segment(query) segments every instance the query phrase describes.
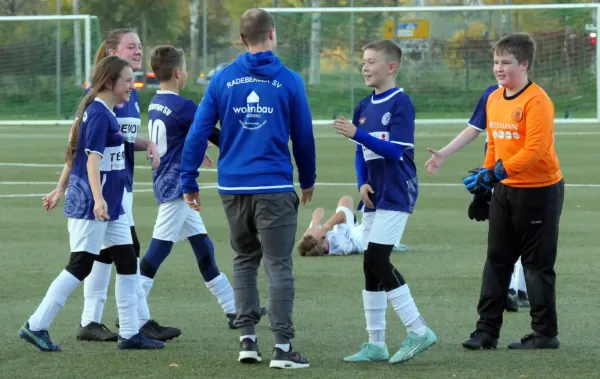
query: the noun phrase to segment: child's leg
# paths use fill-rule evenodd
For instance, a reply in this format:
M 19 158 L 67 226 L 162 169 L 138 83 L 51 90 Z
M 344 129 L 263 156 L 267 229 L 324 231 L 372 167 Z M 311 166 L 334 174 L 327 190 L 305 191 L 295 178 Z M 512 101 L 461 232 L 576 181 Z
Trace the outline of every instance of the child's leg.
M 217 299 L 225 314 L 235 314 L 235 301 L 232 287 L 226 275 L 219 271 L 214 256 L 214 246 L 206 231 L 203 221 L 199 213 L 192 210 L 188 207 L 185 213 L 187 216 L 181 230 L 180 238 L 187 238 L 194 252 L 199 270 L 209 290 Z
M 43 300 L 36 310 L 19 332 L 19 336 L 44 351 L 61 351 L 60 347 L 53 344 L 47 332 L 52 322 L 73 291 L 90 273 L 95 260 L 95 255 L 99 254 L 106 229 L 106 223 L 94 220 L 68 219 L 68 226 L 70 237 L 71 256 L 68 264 L 50 286 Z
M 409 288 L 402 276 L 389 260 L 394 244 L 401 236 L 404 230 L 408 216 L 407 213 L 394 211 L 378 210 L 376 212 L 365 257 L 366 264 L 377 277 L 387 292 L 387 296 L 396 312 L 409 332 L 399 351 L 389 362 L 396 363 L 407 361 L 426 349 L 437 341 L 437 337 L 426 325 L 418 310 Z
M 389 354 L 385 343 L 387 296 L 380 283 L 378 278 L 370 269 L 366 260 L 363 263 L 363 268 L 365 280 L 365 288 L 362 293 L 366 324 L 366 329 L 369 336 L 369 343 L 364 345 L 360 352 L 343 359 L 348 362 L 383 361 L 389 359 Z M 362 226 L 369 231 L 371 228 L 375 213 L 366 213 L 363 217 Z

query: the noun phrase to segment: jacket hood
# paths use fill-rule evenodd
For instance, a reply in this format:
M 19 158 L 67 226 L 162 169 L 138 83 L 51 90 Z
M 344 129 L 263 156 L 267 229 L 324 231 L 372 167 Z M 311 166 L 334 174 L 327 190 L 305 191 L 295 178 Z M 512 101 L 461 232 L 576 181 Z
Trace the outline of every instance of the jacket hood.
M 243 72 L 262 79 L 272 79 L 285 67 L 279 59 L 270 49 L 269 51 L 261 52 L 254 54 L 247 52 L 237 57 L 235 63 Z

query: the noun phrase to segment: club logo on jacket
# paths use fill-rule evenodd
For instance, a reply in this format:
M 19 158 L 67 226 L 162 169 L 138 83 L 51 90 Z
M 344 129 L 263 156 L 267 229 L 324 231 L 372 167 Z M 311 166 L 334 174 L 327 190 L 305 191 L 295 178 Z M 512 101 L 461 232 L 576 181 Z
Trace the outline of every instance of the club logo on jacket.
M 233 107 L 234 113 L 244 115 L 243 119 L 239 121 L 243 128 L 250 130 L 255 130 L 260 128 L 266 124 L 267 122 L 264 115 L 273 114 L 274 108 L 260 105 L 260 98 L 256 92 L 252 91 L 248 96 L 246 100 L 246 106 L 240 107 Z
M 383 116 L 381 121 L 383 125 L 388 125 L 391 119 L 391 114 L 390 112 L 386 112 Z

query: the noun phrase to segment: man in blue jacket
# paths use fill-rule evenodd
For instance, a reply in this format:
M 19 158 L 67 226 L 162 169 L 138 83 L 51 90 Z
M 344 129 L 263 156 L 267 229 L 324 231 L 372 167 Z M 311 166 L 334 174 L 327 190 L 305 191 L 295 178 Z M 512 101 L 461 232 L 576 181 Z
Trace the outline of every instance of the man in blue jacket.
M 213 77 L 197 110 L 194 121 L 185 141 L 181 166 L 182 187 L 186 201 L 194 209 L 200 210 L 199 190 L 196 180 L 207 146 L 207 140 L 218 120 L 221 126 L 218 189 L 230 228 L 231 246 L 235 252 L 233 282 L 237 317 L 233 324 L 240 329 L 239 362 L 256 363 L 262 361 L 255 334 L 255 327 L 261 317 L 257 284 L 257 271 L 263 258 L 268 283 L 269 301 L 269 316 L 275 343 L 270 368 L 309 368 L 309 360 L 293 350 L 289 341 L 295 337 L 292 316 L 295 292 L 292 259 L 296 236 L 299 199 L 294 189 L 292 161 L 288 142 L 291 138 L 302 194 L 302 205 L 311 201 L 316 175 L 316 161 L 312 119 L 302 79 L 297 73 L 285 67 L 273 52 L 276 46 L 276 35 L 273 16 L 261 9 L 249 9 L 240 17 L 240 36 L 248 51 Z

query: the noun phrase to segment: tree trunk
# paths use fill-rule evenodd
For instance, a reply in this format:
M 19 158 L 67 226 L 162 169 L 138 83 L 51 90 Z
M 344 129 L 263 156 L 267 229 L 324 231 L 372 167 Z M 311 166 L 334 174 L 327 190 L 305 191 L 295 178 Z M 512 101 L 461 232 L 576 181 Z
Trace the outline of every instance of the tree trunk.
M 316 12 L 312 14 L 311 32 L 310 53 L 309 83 L 309 85 L 316 85 L 320 83 L 320 58 L 321 36 L 321 14 Z M 312 0 L 312 8 L 320 7 L 321 1 L 319 0 Z
M 199 74 L 198 68 L 199 48 L 199 39 L 200 35 L 199 30 L 199 20 L 200 0 L 191 0 L 189 5 L 190 9 L 190 53 L 191 57 L 190 62 L 190 70 L 191 76 L 195 81 Z

